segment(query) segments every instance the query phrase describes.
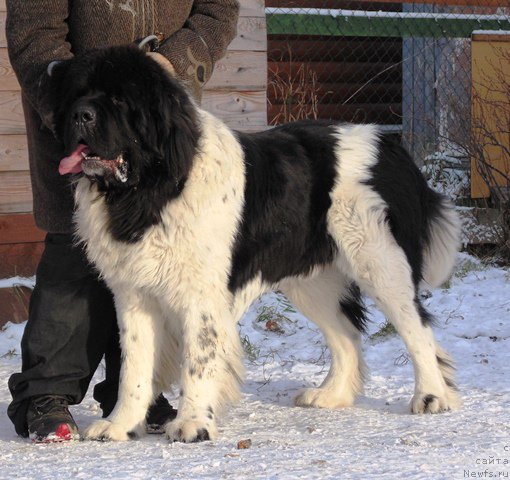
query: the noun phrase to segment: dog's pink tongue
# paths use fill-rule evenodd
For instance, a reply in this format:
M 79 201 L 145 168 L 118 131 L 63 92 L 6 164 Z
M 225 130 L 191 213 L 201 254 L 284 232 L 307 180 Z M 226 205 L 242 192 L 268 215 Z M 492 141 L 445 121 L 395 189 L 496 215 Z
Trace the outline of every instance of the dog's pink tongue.
M 63 175 L 71 173 L 78 173 L 82 172 L 81 163 L 84 157 L 90 151 L 87 145 L 79 144 L 77 148 L 68 156 L 64 158 L 60 161 L 59 167 L 59 171 L 60 175 Z

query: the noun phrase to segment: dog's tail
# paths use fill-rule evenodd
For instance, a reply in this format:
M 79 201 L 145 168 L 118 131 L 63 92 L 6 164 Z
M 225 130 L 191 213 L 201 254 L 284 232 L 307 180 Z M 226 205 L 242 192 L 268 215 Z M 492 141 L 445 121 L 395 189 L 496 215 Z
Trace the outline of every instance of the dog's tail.
M 460 247 L 461 227 L 459 218 L 455 211 L 453 204 L 446 198 L 430 190 L 430 194 L 435 198 L 436 209 L 429 217 L 427 228 L 427 243 L 424 250 L 423 265 L 423 280 L 426 286 L 434 288 L 438 287 L 448 279 L 455 263 L 457 253 Z

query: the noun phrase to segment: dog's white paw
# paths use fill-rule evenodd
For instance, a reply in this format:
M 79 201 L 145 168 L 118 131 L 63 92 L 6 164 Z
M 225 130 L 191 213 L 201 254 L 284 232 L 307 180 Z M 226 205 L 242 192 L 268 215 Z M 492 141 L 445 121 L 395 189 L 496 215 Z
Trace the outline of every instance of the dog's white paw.
M 416 414 L 431 413 L 439 413 L 447 411 L 457 410 L 460 405 L 460 400 L 457 392 L 447 387 L 445 393 L 439 394 L 425 393 L 419 392 L 414 395 L 411 402 L 411 411 Z
M 324 408 L 328 408 L 332 409 L 349 407 L 353 405 L 354 399 L 352 395 L 345 395 L 343 396 L 335 394 L 326 389 L 320 388 L 310 388 L 300 391 L 294 400 L 295 406 L 305 407 Z
M 142 435 L 140 429 L 130 429 L 122 424 L 113 423 L 108 420 L 103 419 L 94 422 L 84 431 L 83 438 L 86 440 L 109 441 L 125 441 L 137 438 Z
M 166 424 L 165 429 L 166 436 L 169 441 L 176 442 L 174 441 L 189 443 L 211 440 L 215 439 L 217 435 L 217 429 L 214 421 L 209 419 L 205 421 L 184 418 L 182 419 L 176 418 L 176 419 Z

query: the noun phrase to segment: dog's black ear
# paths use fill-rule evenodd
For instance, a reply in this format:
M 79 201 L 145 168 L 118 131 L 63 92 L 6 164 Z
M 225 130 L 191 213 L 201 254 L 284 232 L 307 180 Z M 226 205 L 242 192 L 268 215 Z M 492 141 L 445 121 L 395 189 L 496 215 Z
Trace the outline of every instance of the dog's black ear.
M 200 134 L 200 129 L 197 116 L 197 109 L 190 99 L 186 91 L 179 85 L 179 91 L 167 96 L 163 103 L 162 108 L 166 117 L 165 121 L 162 125 L 162 134 L 161 139 L 162 143 L 159 147 L 164 149 L 166 165 L 178 184 L 188 176 L 194 157 L 197 151 Z
M 145 139 L 156 152 L 157 157 L 163 163 L 163 167 L 176 185 L 181 185 L 188 175 L 196 152 L 200 136 L 200 128 L 197 108 L 180 82 L 162 69 L 159 65 L 155 64 L 156 71 L 152 72 L 155 76 L 152 83 L 152 93 L 150 101 L 150 105 L 146 105 L 148 115 L 142 115 L 141 120 L 146 125 L 142 125 Z

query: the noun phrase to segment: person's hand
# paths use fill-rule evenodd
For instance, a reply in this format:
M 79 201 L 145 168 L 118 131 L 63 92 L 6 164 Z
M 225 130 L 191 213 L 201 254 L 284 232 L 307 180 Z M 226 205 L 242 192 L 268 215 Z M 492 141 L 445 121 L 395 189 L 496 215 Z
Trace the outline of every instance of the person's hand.
M 63 76 L 66 69 L 65 66 L 69 62 L 56 60 L 50 63 L 45 71 L 40 78 L 38 86 L 38 100 L 39 108 L 38 112 L 40 116 L 43 125 L 52 132 L 55 138 L 57 138 L 55 126 L 55 120 L 54 116 L 58 98 L 62 90 Z
M 175 70 L 173 66 L 167 58 L 160 54 L 156 52 L 147 52 L 147 55 L 156 62 L 166 71 L 172 76 L 175 76 L 176 74 Z

